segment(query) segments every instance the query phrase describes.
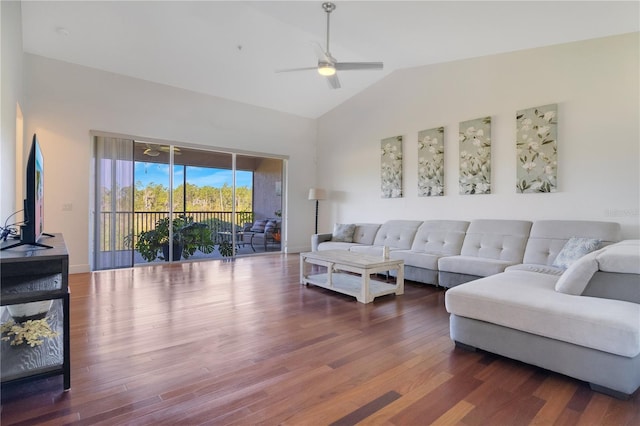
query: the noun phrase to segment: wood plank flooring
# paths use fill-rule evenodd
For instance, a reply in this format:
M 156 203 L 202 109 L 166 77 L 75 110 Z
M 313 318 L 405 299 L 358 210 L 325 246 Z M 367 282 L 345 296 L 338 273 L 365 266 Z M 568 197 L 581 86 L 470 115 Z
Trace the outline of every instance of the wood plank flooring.
M 443 289 L 407 282 L 404 296 L 385 296 L 363 306 L 352 297 L 298 284 L 299 256 L 276 254 L 237 259 L 233 262 L 208 261 L 71 275 L 71 390 L 63 393 L 61 376 L 2 389 L 1 425 L 179 425 L 354 425 L 405 425 L 450 424 L 471 425 L 640 425 L 640 393 L 625 402 L 591 391 L 586 383 L 484 352 L 470 352 L 455 348 L 449 337 Z

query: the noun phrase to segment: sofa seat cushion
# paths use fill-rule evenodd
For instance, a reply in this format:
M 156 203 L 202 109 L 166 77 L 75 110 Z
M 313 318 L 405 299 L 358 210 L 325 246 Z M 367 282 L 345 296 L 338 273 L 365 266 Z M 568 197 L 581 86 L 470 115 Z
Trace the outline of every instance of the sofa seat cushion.
M 349 250 L 353 252 L 359 253 L 365 255 L 373 256 L 382 258 L 383 254 L 383 246 L 379 246 L 375 245 L 374 246 L 364 245 L 353 245 Z M 390 251 L 395 249 L 391 248 L 390 247 Z
M 438 271 L 438 259 L 442 257 L 442 255 L 428 253 L 410 250 L 394 250 L 390 252 L 390 259 L 402 259 L 405 266 L 410 266 Z
M 558 276 L 563 275 L 564 269 L 552 266 L 547 265 L 535 264 L 517 264 L 515 265 L 509 266 L 504 270 L 507 271 L 522 270 L 527 271 L 548 274 Z
M 355 243 L 344 242 L 334 241 L 324 241 L 326 242 L 319 243 L 317 247 L 317 251 L 336 250 L 342 250 L 349 251 L 352 247 L 356 246 L 360 246 L 363 244 Z
M 555 287 L 558 276 L 515 270 L 477 280 L 449 289 L 445 295 L 445 305 L 448 312 L 460 316 L 496 324 L 529 333 L 631 358 L 640 354 L 640 328 L 638 324 L 640 316 L 640 305 L 624 301 L 572 295 L 556 292 Z
M 485 277 L 499 273 L 504 271 L 506 267 L 516 264 L 517 262 L 495 259 L 485 258 L 481 258 L 473 256 L 453 256 L 443 257 L 438 260 L 438 271 L 470 275 Z

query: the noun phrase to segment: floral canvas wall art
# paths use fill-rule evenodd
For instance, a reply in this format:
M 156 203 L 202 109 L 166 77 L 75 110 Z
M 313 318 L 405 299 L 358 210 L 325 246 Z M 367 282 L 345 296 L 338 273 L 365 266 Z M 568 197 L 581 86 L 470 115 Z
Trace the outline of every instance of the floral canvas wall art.
M 459 180 L 459 188 L 460 194 L 487 194 L 491 193 L 491 117 L 485 117 L 459 123 L 459 151 L 460 160 L 459 167 L 460 171 Z
M 394 137 L 386 138 L 381 141 L 381 188 L 382 198 L 398 198 L 402 197 L 402 163 L 403 159 L 402 152 L 402 146 L 403 136 L 396 136 Z
M 519 193 L 540 193 L 557 192 L 557 104 L 551 104 L 517 111 L 516 116 L 517 129 L 516 134 L 517 166 L 517 179 L 516 188 Z
M 444 127 L 440 127 L 418 132 L 418 196 L 440 196 L 444 195 Z

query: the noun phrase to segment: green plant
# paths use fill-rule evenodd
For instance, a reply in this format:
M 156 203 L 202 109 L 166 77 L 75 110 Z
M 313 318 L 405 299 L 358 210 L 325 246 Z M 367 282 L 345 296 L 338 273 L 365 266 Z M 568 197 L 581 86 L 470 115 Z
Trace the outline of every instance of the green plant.
M 194 221 L 192 216 L 186 216 L 182 215 L 173 219 L 171 223 L 173 238 L 173 251 L 181 251 L 183 257 L 186 259 L 193 255 L 197 249 L 205 253 L 211 253 L 215 248 L 211 233 L 208 225 Z M 154 229 L 140 232 L 135 243 L 135 248 L 146 261 L 150 262 L 156 259 L 166 260 L 169 241 L 169 218 L 165 217 L 157 221 Z M 127 238 L 130 244 L 131 238 Z
M 227 240 L 222 240 L 224 241 L 221 241 L 218 247 L 219 253 L 220 251 L 221 256 L 225 257 L 229 257 L 233 255 L 233 247 L 231 243 Z

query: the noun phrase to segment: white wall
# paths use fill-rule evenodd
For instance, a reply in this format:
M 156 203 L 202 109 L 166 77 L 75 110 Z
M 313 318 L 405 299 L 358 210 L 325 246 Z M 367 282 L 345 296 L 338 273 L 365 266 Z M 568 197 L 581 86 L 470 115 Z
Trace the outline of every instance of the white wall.
M 23 94 L 22 73 L 23 66 L 21 14 L 21 2 L 12 2 L 2 1 L 0 5 L 0 18 L 1 26 L 0 30 L 1 44 L 1 91 L 0 120 L 1 124 L 0 165 L 0 219 L 2 226 L 9 216 L 17 210 L 21 210 L 23 206 L 16 207 L 15 198 L 21 198 L 23 194 L 16 195 L 16 186 L 21 191 L 23 178 L 16 182 L 16 159 L 22 162 L 22 152 L 16 153 L 16 136 L 22 134 L 21 129 L 16 129 L 17 104 L 24 108 Z M 16 219 L 22 219 L 21 215 L 10 219 L 10 224 Z
M 615 221 L 622 224 L 624 237 L 639 238 L 640 176 L 639 33 L 625 35 L 397 71 L 385 79 L 326 114 L 318 120 L 318 184 L 331 191 L 330 199 L 320 204 L 320 232 L 330 231 L 335 222 L 382 222 L 391 218 L 424 219 L 450 218 L 467 220 L 477 218 L 556 219 L 572 219 Z M 558 192 L 551 194 L 516 194 L 515 114 L 519 109 L 558 103 Z M 492 116 L 492 195 L 458 195 L 458 122 L 483 117 Z M 417 197 L 417 131 L 445 126 L 445 197 Z M 404 198 L 383 200 L 380 195 L 380 139 L 404 134 Z
M 287 251 L 296 252 L 308 248 L 313 226 L 313 206 L 306 198 L 308 188 L 314 185 L 315 167 L 313 156 L 317 130 L 315 121 L 269 110 L 62 62 L 28 54 L 24 54 L 25 92 L 30 108 L 25 120 L 28 135 L 37 133 L 42 146 L 45 163 L 45 232 L 63 232 L 70 252 L 70 273 L 89 270 L 89 233 L 91 149 L 90 130 L 94 130 L 208 146 L 289 156 L 288 175 L 288 232 Z M 62 211 L 65 205 L 72 209 Z

